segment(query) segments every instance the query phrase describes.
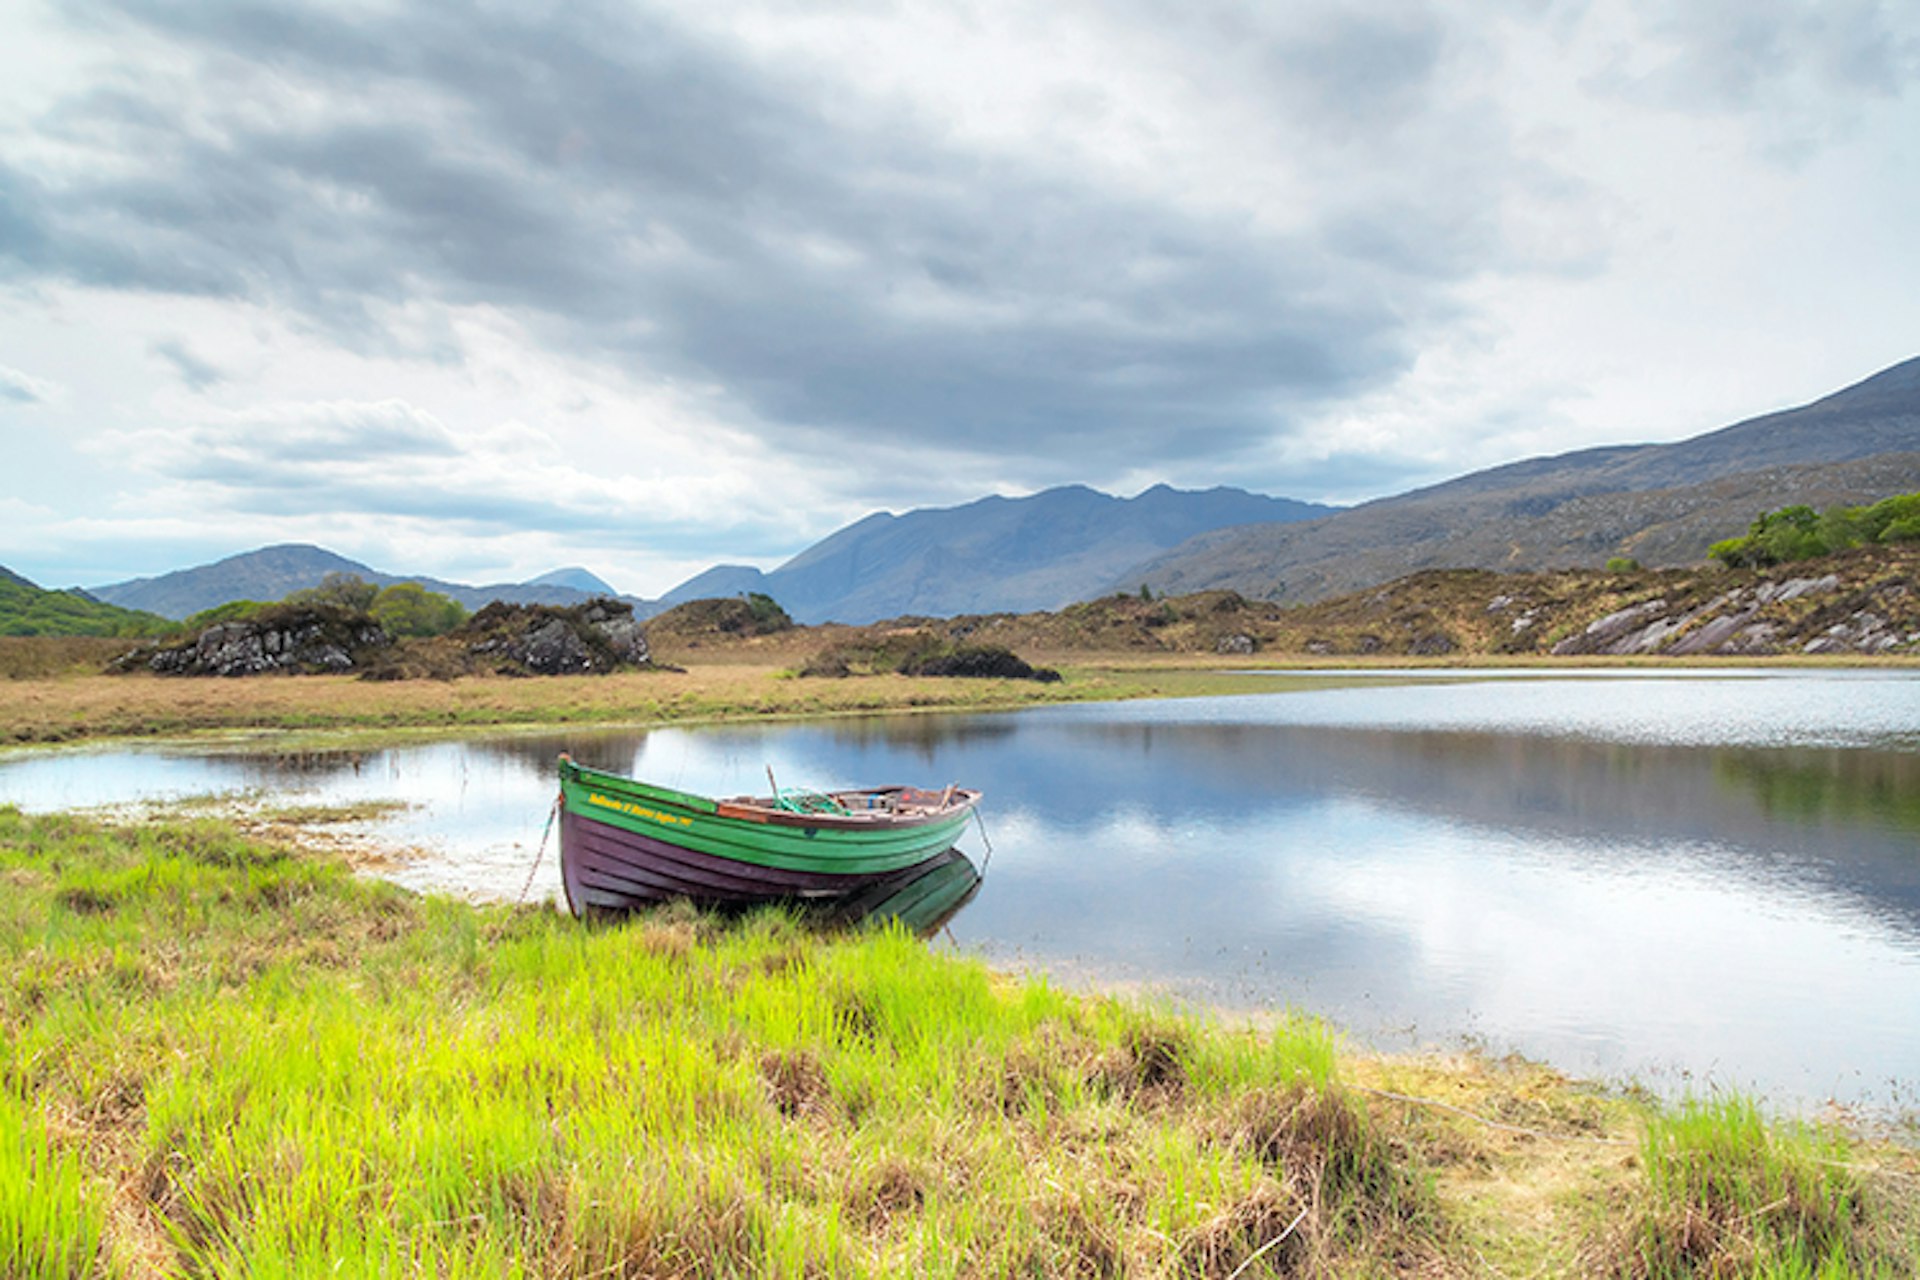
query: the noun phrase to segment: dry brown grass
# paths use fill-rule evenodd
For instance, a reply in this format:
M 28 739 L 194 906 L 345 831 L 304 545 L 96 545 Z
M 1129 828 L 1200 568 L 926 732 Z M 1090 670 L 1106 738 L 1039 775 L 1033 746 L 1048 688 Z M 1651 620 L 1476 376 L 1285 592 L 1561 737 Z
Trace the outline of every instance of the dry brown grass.
M 477 678 L 452 681 L 365 682 L 349 677 L 264 677 L 230 680 L 98 675 L 0 682 L 0 742 L 48 743 L 103 736 L 148 736 L 258 729 L 370 730 L 552 723 L 653 723 L 784 716 L 814 716 L 922 708 L 980 709 L 1067 698 L 1074 692 L 1022 681 L 917 679 L 895 676 L 828 682 L 786 680 L 778 667 L 729 662 L 682 672 L 644 672 L 564 679 Z
M 140 642 L 134 639 L 110 637 L 22 636 L 0 636 L 0 680 L 29 680 L 71 675 L 90 675 L 98 673 L 105 664 L 135 648 Z

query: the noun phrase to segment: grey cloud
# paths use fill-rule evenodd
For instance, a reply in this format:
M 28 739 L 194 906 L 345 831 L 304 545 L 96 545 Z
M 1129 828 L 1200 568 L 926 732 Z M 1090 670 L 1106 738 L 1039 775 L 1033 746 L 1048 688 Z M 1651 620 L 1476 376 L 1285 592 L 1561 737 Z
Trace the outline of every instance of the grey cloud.
M 454 432 L 433 417 L 399 400 L 373 403 L 306 404 L 259 412 L 236 421 L 190 429 L 173 437 L 160 455 L 180 474 L 194 474 L 191 464 L 215 465 L 218 460 L 230 460 L 237 468 L 256 467 L 266 474 L 277 468 L 296 468 L 313 462 L 358 468 L 390 462 L 428 463 L 460 457 L 463 452 Z
M 1649 70 L 1633 76 L 1615 68 L 1596 82 L 1604 90 L 1690 110 L 1746 114 L 1762 118 L 1773 150 L 1803 156 L 1820 136 L 1849 127 L 1863 100 L 1900 97 L 1920 80 L 1920 16 L 1909 6 L 1860 0 L 1646 0 L 1639 8 L 1662 57 Z
M 337 470 L 284 456 L 268 462 L 253 457 L 209 456 L 182 462 L 170 469 L 178 478 L 216 485 L 228 510 L 284 518 L 354 514 L 381 518 L 428 521 L 477 536 L 507 536 L 532 530 L 592 538 L 603 546 L 628 547 L 663 555 L 705 553 L 720 539 L 742 548 L 735 554 L 752 555 L 791 551 L 791 532 L 703 520 L 699 523 L 655 519 L 622 505 L 551 500 L 510 491 L 443 487 L 431 471 L 374 477 L 358 469 Z
M 179 338 L 154 341 L 149 347 L 151 353 L 172 367 L 190 389 L 199 392 L 226 381 L 226 375 L 218 366 L 197 356 Z
M 1343 137 L 1374 134 L 1416 117 L 1430 106 L 1446 33 L 1435 14 L 1416 7 L 1397 9 L 1391 16 L 1340 7 L 1307 31 L 1269 40 L 1265 48 L 1274 83 L 1290 93 L 1317 123 Z
M 528 467 L 476 466 L 458 432 L 405 402 L 296 404 L 120 441 L 121 446 L 166 476 L 204 488 L 207 506 L 243 514 L 282 517 L 355 515 L 436 522 L 480 536 L 500 536 L 530 530 L 592 536 L 604 545 L 636 547 L 666 554 L 697 551 L 700 538 L 725 532 L 738 545 L 790 550 L 791 531 L 775 532 L 743 517 L 732 526 L 706 516 L 700 523 L 653 517 L 629 504 L 607 500 L 607 489 L 582 473 L 570 477 L 578 492 L 566 492 L 569 476 L 549 473 L 533 484 Z M 525 452 L 520 460 L 531 465 L 535 454 Z
M 58 389 L 44 380 L 0 364 L 0 405 L 10 404 L 27 406 L 44 404 L 56 395 Z
M 28 176 L 0 161 L 0 272 L 15 275 L 44 266 L 47 250 L 47 215 L 39 185 Z
M 1486 153 L 1445 188 L 1400 187 L 1372 160 L 1353 180 L 1378 198 L 1286 236 L 1114 190 L 1038 159 L 985 154 L 947 144 L 924 122 L 852 117 L 818 82 L 776 77 L 642 9 L 585 4 L 533 21 L 504 9 L 433 5 L 354 14 L 321 5 L 128 1 L 87 11 L 102 33 L 128 18 L 190 62 L 176 79 L 126 71 L 110 89 L 68 101 L 48 124 L 102 151 L 104 178 L 34 179 L 0 170 L 0 215 L 21 227 L 21 266 L 120 287 L 240 297 L 292 307 L 352 343 L 382 341 L 371 303 L 415 296 L 522 309 L 554 346 L 723 388 L 798 447 L 918 440 L 940 450 L 1140 465 L 1244 448 L 1297 422 L 1322 403 L 1393 379 L 1411 363 L 1417 318 L 1447 306 L 1446 288 L 1497 252 L 1505 141 L 1492 129 Z M 1444 32 L 1420 12 L 1400 20 L 1360 17 L 1269 42 L 1275 94 L 1354 139 L 1389 140 L 1428 103 Z M 330 100 L 338 114 L 318 122 L 287 103 Z
M 0 404 L 32 405 L 42 403 L 42 396 L 29 384 L 15 379 L 5 370 L 0 370 Z

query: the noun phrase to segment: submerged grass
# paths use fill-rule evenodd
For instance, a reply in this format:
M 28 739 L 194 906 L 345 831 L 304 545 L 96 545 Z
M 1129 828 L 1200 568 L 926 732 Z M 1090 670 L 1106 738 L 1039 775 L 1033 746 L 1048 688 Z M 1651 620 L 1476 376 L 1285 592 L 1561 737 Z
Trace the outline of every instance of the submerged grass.
M 1450 1171 L 1498 1159 L 1479 1134 L 1368 1104 L 1319 1023 L 1291 1018 L 1260 1030 L 1224 1027 L 1154 1004 L 1073 996 L 1039 981 L 1012 982 L 895 932 L 818 935 L 779 913 L 726 922 L 673 907 L 613 928 L 588 928 L 541 910 L 473 907 L 352 878 L 339 865 L 202 820 L 121 828 L 0 809 L 0 1275 L 210 1277 L 405 1274 L 452 1276 L 1327 1276 L 1484 1274 L 1484 1232 Z M 1554 1241 L 1513 1247 L 1512 1259 L 1575 1257 L 1593 1274 L 1709 1275 L 1730 1252 L 1668 1248 L 1678 1206 L 1734 1204 L 1719 1220 L 1766 1243 L 1750 1257 L 1815 1275 L 1870 1274 L 1902 1256 L 1874 1187 L 1763 1171 L 1723 1188 L 1721 1156 L 1684 1110 L 1650 1127 L 1643 1170 L 1606 1184 L 1607 1218 L 1579 1253 Z

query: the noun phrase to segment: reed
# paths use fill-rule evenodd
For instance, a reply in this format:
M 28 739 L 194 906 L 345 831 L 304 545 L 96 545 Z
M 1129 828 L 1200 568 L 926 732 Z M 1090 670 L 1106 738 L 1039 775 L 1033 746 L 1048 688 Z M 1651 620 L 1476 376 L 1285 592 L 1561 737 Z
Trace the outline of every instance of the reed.
M 202 820 L 118 827 L 0 812 L 0 1274 L 251 1277 L 365 1273 L 463 1276 L 1211 1276 L 1459 1274 L 1476 1270 L 1434 1176 L 1448 1149 L 1366 1104 L 1325 1026 L 1297 1016 L 1257 1029 L 1224 1026 L 1164 1005 L 1070 994 L 1041 980 L 1013 981 L 894 931 L 823 935 L 776 911 L 727 922 L 676 906 L 612 927 L 588 928 L 544 910 L 468 906 L 350 877 L 339 865 Z M 1746 1197 L 1763 1202 L 1788 1185 L 1833 1228 L 1769 1225 L 1781 1266 L 1873 1263 L 1853 1235 L 1853 1195 L 1840 1184 L 1760 1175 Z M 1677 1151 L 1707 1149 L 1683 1127 L 1648 1140 L 1649 1194 L 1691 1203 L 1721 1193 Z
M 1920 1258 L 1920 1240 L 1911 1235 L 1912 1221 L 1875 1220 L 1860 1165 L 1846 1139 L 1833 1130 L 1769 1121 L 1751 1098 L 1727 1094 L 1688 1101 L 1648 1121 L 1640 1149 L 1646 1177 L 1639 1201 L 1614 1238 L 1603 1268 L 1610 1274 L 1651 1280 L 1700 1276 L 1818 1277 L 1911 1275 Z

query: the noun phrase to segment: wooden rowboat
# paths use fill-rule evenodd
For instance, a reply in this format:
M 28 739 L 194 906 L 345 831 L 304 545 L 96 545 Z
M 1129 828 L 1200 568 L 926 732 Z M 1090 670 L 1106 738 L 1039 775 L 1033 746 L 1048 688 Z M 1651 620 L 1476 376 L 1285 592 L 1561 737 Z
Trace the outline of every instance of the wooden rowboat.
M 897 786 L 819 793 L 775 790 L 771 797 L 708 798 L 581 766 L 563 755 L 561 762 L 560 856 L 566 899 L 575 916 L 630 910 L 680 896 L 713 906 L 740 907 L 781 900 L 868 910 L 890 903 L 909 925 L 935 914 L 950 899 L 956 909 L 978 884 L 978 873 L 953 848 L 981 795 L 952 785 L 941 792 Z

